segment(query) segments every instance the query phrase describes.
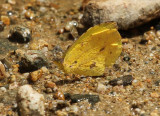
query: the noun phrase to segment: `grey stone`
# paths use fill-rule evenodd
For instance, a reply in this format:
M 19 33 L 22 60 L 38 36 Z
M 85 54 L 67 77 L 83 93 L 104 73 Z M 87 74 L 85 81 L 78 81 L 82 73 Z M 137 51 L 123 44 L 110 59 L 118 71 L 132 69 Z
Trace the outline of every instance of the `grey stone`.
M 109 81 L 109 84 L 113 86 L 119 85 L 128 86 L 126 85 L 131 85 L 133 80 L 135 79 L 131 76 L 133 75 L 125 75 L 127 76 L 123 76 Z
M 85 6 L 84 11 L 84 15 L 82 19 L 82 22 L 86 25 L 91 26 L 102 23 L 110 21 L 114 21 L 118 23 L 119 29 L 125 30 L 136 27 L 150 21 L 153 19 L 160 17 L 160 0 L 90 0 Z
M 41 51 L 37 50 L 28 50 L 28 51 L 24 53 L 25 54 L 21 56 L 21 61 L 19 63 L 20 65 L 19 70 L 21 73 L 30 72 L 37 70 L 44 66 L 48 66 L 48 62 L 47 59 Z
M 70 100 L 71 100 L 71 103 L 75 103 L 85 100 L 89 100 L 87 101 L 93 105 L 98 102 L 100 101 L 99 95 L 83 94 L 73 94 L 73 95 L 69 93 L 66 93 L 65 95 L 65 99 Z

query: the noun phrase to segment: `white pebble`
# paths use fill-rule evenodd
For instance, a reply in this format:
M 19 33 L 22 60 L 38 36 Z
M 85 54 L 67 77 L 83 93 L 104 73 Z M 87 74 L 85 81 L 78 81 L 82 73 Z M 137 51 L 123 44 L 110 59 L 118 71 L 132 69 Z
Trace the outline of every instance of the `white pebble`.
M 44 6 L 40 7 L 39 11 L 43 13 L 45 13 L 47 11 L 46 7 L 42 7 Z
M 75 21 L 71 21 L 67 23 L 65 27 L 66 32 L 67 31 L 72 31 L 70 30 L 74 27 L 77 27 L 78 25 L 79 24 Z
M 43 47 L 41 51 L 43 52 L 41 53 L 45 53 L 48 52 L 48 47 Z
M 133 81 L 133 83 L 137 83 L 138 82 L 135 78 Z
M 0 92 L 4 92 L 5 93 L 7 91 L 5 87 L 1 87 L 0 90 Z
M 18 91 L 18 105 L 20 113 L 23 116 L 28 116 L 26 115 L 35 116 L 44 116 L 45 112 L 44 111 L 45 107 L 44 109 L 44 97 L 43 95 L 38 93 L 37 91 L 33 90 L 33 88 L 29 85 L 23 85 L 25 86 L 21 86 Z
M 99 94 L 99 92 L 104 92 L 106 90 L 106 86 L 104 84 L 100 83 L 98 83 L 96 90 Z

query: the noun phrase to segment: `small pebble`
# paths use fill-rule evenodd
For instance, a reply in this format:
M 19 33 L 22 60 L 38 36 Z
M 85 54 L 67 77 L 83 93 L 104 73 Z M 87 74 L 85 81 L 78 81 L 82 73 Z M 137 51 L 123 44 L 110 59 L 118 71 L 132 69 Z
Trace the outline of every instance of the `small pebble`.
M 64 33 L 64 29 L 62 28 L 58 30 L 59 35 L 60 34 L 63 34 Z
M 106 90 L 106 86 L 104 84 L 100 83 L 98 83 L 96 90 L 98 93 L 104 93 Z
M 12 65 L 12 67 L 13 69 L 12 68 L 13 72 L 18 72 L 19 68 L 19 64 L 14 64 L 16 65 Z
M 32 20 L 35 16 L 33 12 L 34 11 L 29 10 L 25 12 L 25 17 L 28 19 Z
M 141 110 L 140 108 L 135 108 L 135 110 L 138 114 L 142 111 Z
M 54 94 L 54 98 L 60 100 L 65 100 L 64 94 L 60 91 L 59 91 Z
M 50 74 L 49 70 L 45 67 L 42 67 L 41 69 L 44 75 L 45 74 Z
M 3 93 L 7 92 L 7 89 L 4 87 L 0 87 L 0 92 L 4 92 Z
M 40 12 L 45 13 L 47 10 L 47 8 L 42 6 L 41 6 L 39 10 Z
M 36 82 L 42 75 L 42 70 L 40 69 L 36 71 L 30 73 L 30 80 L 34 82 Z
M 9 82 L 12 83 L 16 81 L 16 76 L 15 75 L 11 75 L 9 79 Z
M 130 59 L 130 57 L 128 56 L 124 56 L 123 59 L 125 61 L 129 61 Z
M 65 27 L 66 32 L 67 31 L 72 31 L 70 30 L 74 27 L 77 27 L 78 25 L 79 24 L 75 21 L 71 21 L 67 23 Z
M 26 43 L 30 41 L 32 37 L 31 36 L 31 32 L 29 28 L 22 26 L 18 25 L 20 26 L 16 26 L 11 29 L 10 32 L 9 40 L 13 42 L 24 43 Z
M 48 93 L 52 93 L 53 92 L 51 88 L 46 88 L 46 92 Z
M 153 42 L 150 40 L 148 40 L 147 44 L 150 45 L 152 45 Z
M 48 81 L 45 83 L 45 87 L 48 88 L 57 88 L 56 84 L 50 81 Z
M 10 18 L 7 16 L 1 16 L 1 21 L 6 25 L 10 25 Z

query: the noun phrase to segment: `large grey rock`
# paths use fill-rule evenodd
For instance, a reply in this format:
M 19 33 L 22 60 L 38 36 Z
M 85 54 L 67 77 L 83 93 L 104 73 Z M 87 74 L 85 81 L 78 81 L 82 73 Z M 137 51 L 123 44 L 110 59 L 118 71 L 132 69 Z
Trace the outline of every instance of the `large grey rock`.
M 18 105 L 21 116 L 44 116 L 45 114 L 44 100 L 44 96 L 41 94 L 40 94 L 34 90 L 33 89 L 30 85 L 25 85 L 23 86 L 22 86 L 19 88 L 17 97 Z
M 84 15 L 82 19 L 82 21 L 85 25 L 92 26 L 101 23 L 109 21 L 114 21 L 118 23 L 119 29 L 126 30 L 130 28 L 133 28 L 150 21 L 151 20 L 160 17 L 160 0 L 91 0 L 87 3 L 86 4 L 84 10 Z

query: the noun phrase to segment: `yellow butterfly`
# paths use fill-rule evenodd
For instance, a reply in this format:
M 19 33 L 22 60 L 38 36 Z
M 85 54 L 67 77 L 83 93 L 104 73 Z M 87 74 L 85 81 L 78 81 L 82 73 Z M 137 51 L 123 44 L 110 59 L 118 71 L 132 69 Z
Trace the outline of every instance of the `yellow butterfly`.
M 103 75 L 105 70 L 106 66 L 112 66 L 121 53 L 122 49 L 121 37 L 118 31 L 117 30 L 117 24 L 114 22 L 108 22 L 110 23 L 105 23 L 98 25 L 95 26 L 88 29 L 86 33 L 85 33 L 77 40 L 75 42 L 68 50 L 65 55 L 63 63 L 64 72 L 72 74 L 77 74 L 87 76 L 99 76 Z

